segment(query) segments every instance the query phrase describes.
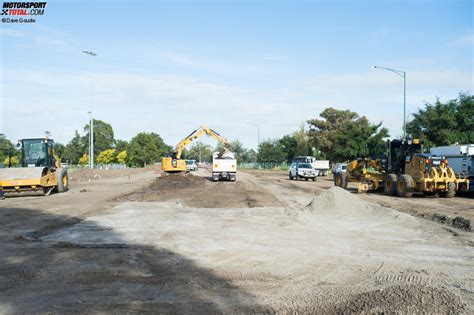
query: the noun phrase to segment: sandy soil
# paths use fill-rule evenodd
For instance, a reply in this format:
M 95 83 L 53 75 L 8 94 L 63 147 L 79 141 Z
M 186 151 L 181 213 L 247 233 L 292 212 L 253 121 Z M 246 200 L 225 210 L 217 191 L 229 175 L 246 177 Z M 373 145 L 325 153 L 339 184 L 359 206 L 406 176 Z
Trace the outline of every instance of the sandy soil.
M 427 196 L 415 195 L 411 198 L 401 198 L 397 196 L 387 196 L 382 193 L 375 193 L 369 193 L 359 194 L 360 197 L 367 201 L 376 203 L 382 206 L 388 207 L 419 217 L 439 222 L 448 226 L 456 228 L 454 231 L 458 229 L 470 231 L 474 230 L 474 194 L 462 194 L 453 198 L 440 198 L 436 196 Z M 278 171 L 246 171 L 272 182 L 276 181 L 283 185 L 310 192 L 318 193 L 323 190 L 334 186 L 333 179 L 331 176 L 323 177 L 318 177 L 318 182 L 314 185 L 308 185 L 305 182 L 289 181 L 287 173 Z M 349 183 L 348 189 L 353 193 L 357 193 L 357 185 L 354 183 Z
M 198 313 L 366 313 L 381 312 L 474 313 L 474 234 L 457 228 L 455 234 L 442 224 L 403 213 L 382 199 L 391 197 L 354 194 L 331 186 L 330 181 L 320 178 L 316 183 L 290 181 L 281 173 L 239 173 L 237 183 L 213 183 L 204 178 L 159 179 L 154 171 L 126 176 L 99 179 L 89 182 L 76 181 L 70 192 L 46 197 L 11 198 L 0 202 L 0 313 L 86 313 L 109 312 Z M 432 201 L 439 209 L 468 205 L 473 199 L 454 198 L 449 204 Z M 420 198 L 413 198 L 419 212 L 424 204 Z M 256 200 L 250 204 L 246 201 L 248 196 Z M 207 176 L 201 172 L 195 175 Z
M 232 207 L 243 208 L 283 206 L 273 194 L 246 180 L 234 182 L 214 182 L 209 171 L 200 169 L 197 173 L 166 175 L 162 177 L 158 177 L 152 184 L 148 186 L 117 198 L 116 201 L 178 201 L 189 207 L 216 208 L 228 208 Z
M 150 166 L 145 168 L 134 168 L 112 169 L 79 169 L 69 170 L 69 178 L 72 183 L 77 183 L 87 181 L 87 182 L 105 179 L 121 177 L 125 177 L 134 176 L 138 174 L 149 172 L 154 172 L 159 175 L 160 170 L 160 166 Z

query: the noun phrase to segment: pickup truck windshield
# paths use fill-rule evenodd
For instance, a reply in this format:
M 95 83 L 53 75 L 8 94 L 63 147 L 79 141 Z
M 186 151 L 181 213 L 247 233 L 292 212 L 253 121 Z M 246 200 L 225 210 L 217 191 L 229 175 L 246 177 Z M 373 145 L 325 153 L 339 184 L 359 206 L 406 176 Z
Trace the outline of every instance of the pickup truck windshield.
M 310 164 L 306 163 L 300 163 L 299 165 L 298 163 L 298 168 L 312 168 L 312 167 Z

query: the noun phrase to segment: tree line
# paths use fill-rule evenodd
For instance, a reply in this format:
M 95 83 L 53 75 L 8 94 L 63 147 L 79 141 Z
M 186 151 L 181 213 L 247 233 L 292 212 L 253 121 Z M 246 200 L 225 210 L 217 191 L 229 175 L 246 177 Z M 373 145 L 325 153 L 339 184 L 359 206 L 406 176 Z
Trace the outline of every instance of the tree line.
M 387 128 L 383 127 L 381 123 L 371 123 L 366 117 L 349 110 L 340 110 L 332 108 L 327 108 L 320 113 L 319 118 L 309 119 L 300 126 L 300 130 L 290 135 L 286 135 L 279 139 L 269 139 L 259 145 L 258 154 L 258 161 L 275 163 L 290 162 L 294 156 L 305 155 L 311 155 L 321 159 L 327 159 L 333 162 L 340 162 L 349 161 L 361 157 L 379 157 L 385 153 L 385 142 L 390 136 Z M 438 98 L 434 103 L 424 103 L 422 108 L 418 109 L 413 115 L 412 120 L 407 123 L 407 134 L 417 137 L 423 140 L 427 149 L 437 146 L 474 143 L 474 95 L 461 92 L 457 98 L 442 103 Z
M 258 144 L 258 150 L 248 149 L 238 140 L 230 141 L 230 148 L 235 154 L 239 162 L 267 162 L 276 163 L 291 162 L 294 156 L 309 155 L 335 162 L 342 162 L 365 156 L 376 157 L 385 153 L 385 140 L 390 136 L 387 128 L 383 127 L 381 123 L 372 123 L 366 117 L 349 110 L 340 110 L 329 107 L 322 111 L 317 118 L 309 119 L 301 124 L 297 132 L 278 138 L 266 140 Z M 427 147 L 450 145 L 457 143 L 474 143 L 474 96 L 461 92 L 458 97 L 443 103 L 438 98 L 433 104 L 427 103 L 413 115 L 413 119 L 407 123 L 407 133 L 423 139 Z M 110 124 L 100 120 L 94 120 L 94 152 L 95 162 L 99 164 L 121 163 L 133 167 L 141 167 L 158 162 L 173 151 L 173 147 L 166 144 L 157 133 L 140 132 L 129 141 L 115 139 L 113 129 Z M 56 152 L 64 163 L 88 165 L 89 125 L 85 124 L 82 135 L 76 130 L 74 137 L 65 145 L 56 142 Z M 212 161 L 212 151 L 218 151 L 224 149 L 220 143 L 214 148 L 201 142 L 195 142 L 192 146 L 184 150 L 183 158 L 205 161 Z M 14 165 L 19 163 L 19 154 L 12 142 L 0 133 L 0 161 Z

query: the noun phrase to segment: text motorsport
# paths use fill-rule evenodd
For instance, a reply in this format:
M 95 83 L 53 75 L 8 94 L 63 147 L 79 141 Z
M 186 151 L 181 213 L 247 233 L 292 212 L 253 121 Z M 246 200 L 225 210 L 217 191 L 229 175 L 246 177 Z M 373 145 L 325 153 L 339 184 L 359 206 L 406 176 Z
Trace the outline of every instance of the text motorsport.
M 27 18 L 29 16 L 40 16 L 44 15 L 47 2 L 4 2 L 2 6 L 2 23 L 36 23 L 36 19 L 31 17 Z

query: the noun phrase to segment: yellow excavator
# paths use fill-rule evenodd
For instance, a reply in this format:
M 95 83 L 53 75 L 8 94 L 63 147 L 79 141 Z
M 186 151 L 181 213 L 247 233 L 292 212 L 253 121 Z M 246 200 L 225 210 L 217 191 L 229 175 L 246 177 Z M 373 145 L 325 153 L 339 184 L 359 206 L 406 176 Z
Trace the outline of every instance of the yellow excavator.
M 8 168 L 0 168 L 0 188 L 7 197 L 12 196 L 18 196 L 23 194 L 32 195 L 48 195 L 52 192 L 64 192 L 68 190 L 69 186 L 68 174 L 66 169 L 62 167 L 59 159 L 54 151 L 54 140 L 45 138 L 37 138 L 33 139 L 23 139 L 18 142 L 17 146 L 21 151 L 21 160 L 20 167 Z
M 196 129 L 189 135 L 178 143 L 176 147 L 175 152 L 168 157 L 164 157 L 162 160 L 162 171 L 169 173 L 177 173 L 186 171 L 186 161 L 181 158 L 184 148 L 196 139 L 204 135 L 207 135 L 212 137 L 223 144 L 226 150 L 227 150 L 229 146 L 229 142 L 223 137 L 218 133 L 211 129 L 205 126 L 200 126 L 200 128 Z

